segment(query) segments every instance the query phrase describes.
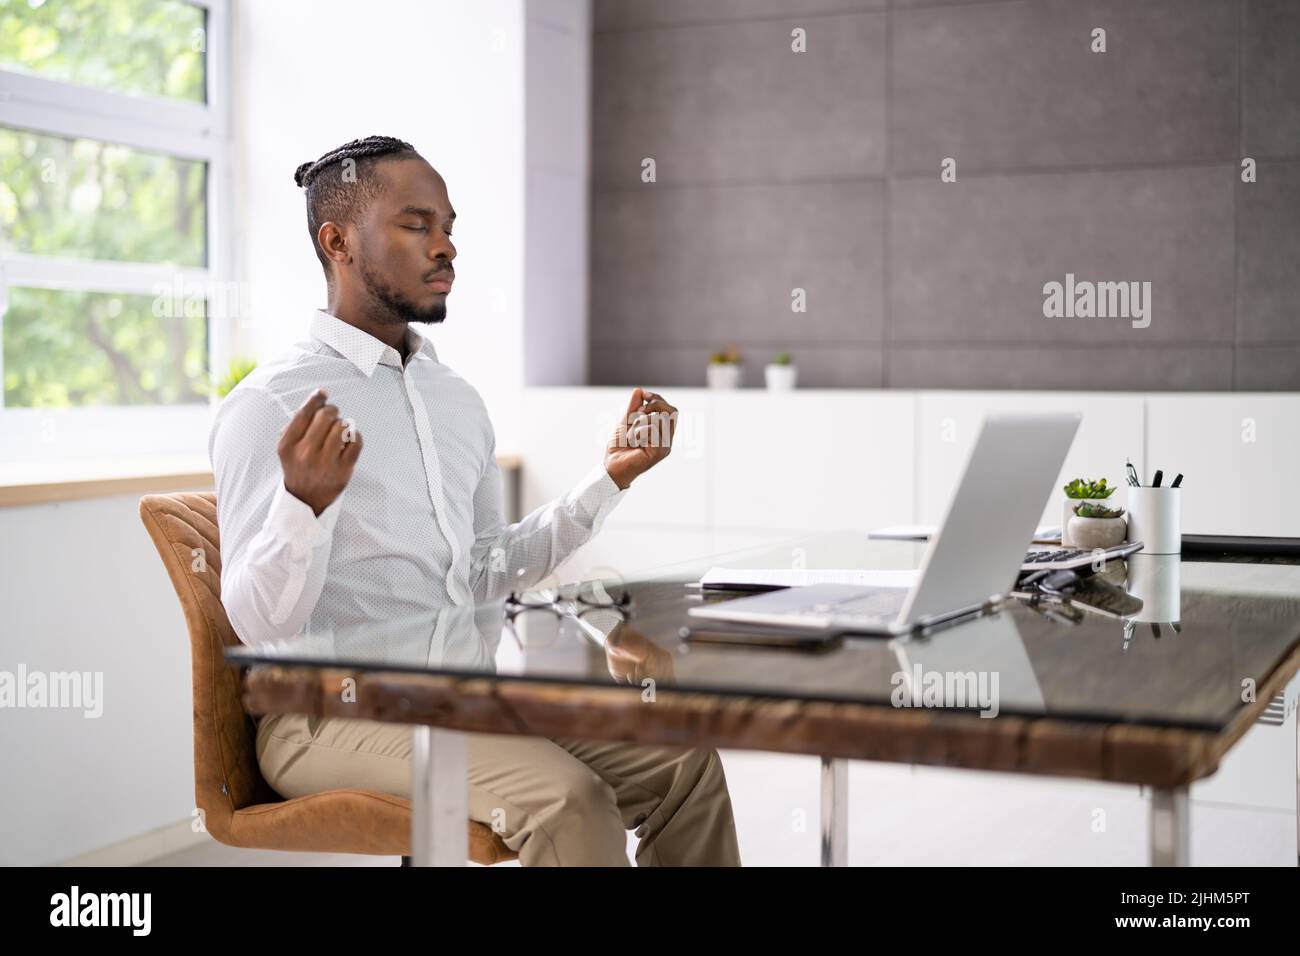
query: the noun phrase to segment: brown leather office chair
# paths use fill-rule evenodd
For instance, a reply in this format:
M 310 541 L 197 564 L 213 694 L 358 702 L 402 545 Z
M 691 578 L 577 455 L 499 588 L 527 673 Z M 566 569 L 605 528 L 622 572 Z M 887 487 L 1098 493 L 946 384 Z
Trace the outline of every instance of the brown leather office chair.
M 239 643 L 220 600 L 220 557 L 215 494 L 189 492 L 144 496 L 140 502 L 140 516 L 158 550 L 183 608 L 191 643 L 193 690 L 195 792 L 206 830 L 219 842 L 237 847 L 281 850 L 404 856 L 410 853 L 410 805 L 408 799 L 364 789 L 337 789 L 285 800 L 262 778 L 255 754 L 256 727 L 241 703 L 238 672 L 223 659 L 223 648 Z M 469 820 L 469 860 L 486 865 L 518 858 L 489 826 Z M 196 550 L 202 548 L 201 570 L 196 570 Z

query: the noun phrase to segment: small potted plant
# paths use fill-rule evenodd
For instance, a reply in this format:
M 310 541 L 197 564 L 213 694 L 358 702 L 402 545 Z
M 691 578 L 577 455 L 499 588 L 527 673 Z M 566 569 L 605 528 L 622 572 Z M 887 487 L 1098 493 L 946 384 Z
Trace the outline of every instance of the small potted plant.
M 706 369 L 708 388 L 733 389 L 739 387 L 741 378 L 741 358 L 738 350 L 732 347 L 713 353 Z
M 1122 543 L 1126 535 L 1126 521 L 1123 517 L 1124 508 L 1110 508 L 1099 502 L 1081 501 L 1073 509 L 1074 513 L 1068 523 L 1072 547 L 1089 550 L 1112 548 Z
M 797 368 L 792 363 L 792 358 L 789 352 L 781 352 L 774 356 L 773 360 L 765 366 L 765 379 L 767 388 L 773 391 L 794 389 L 797 376 Z
M 1076 478 L 1064 487 L 1066 498 L 1064 504 L 1061 530 L 1062 536 L 1062 547 L 1083 547 L 1072 540 L 1069 524 L 1075 515 L 1074 509 L 1081 503 L 1088 502 L 1103 504 L 1114 492 L 1117 486 L 1110 486 L 1105 478 L 1093 481 Z

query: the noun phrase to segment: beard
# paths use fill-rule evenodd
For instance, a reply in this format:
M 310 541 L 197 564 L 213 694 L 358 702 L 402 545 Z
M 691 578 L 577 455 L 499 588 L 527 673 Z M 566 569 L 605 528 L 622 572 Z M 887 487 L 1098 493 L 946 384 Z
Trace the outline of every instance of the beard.
M 446 305 L 445 298 L 440 298 L 427 308 L 422 308 L 402 295 L 381 277 L 362 262 L 359 269 L 365 287 L 374 302 L 379 306 L 376 317 L 385 323 L 406 324 L 411 322 L 428 323 L 438 323 L 444 321 L 446 314 Z

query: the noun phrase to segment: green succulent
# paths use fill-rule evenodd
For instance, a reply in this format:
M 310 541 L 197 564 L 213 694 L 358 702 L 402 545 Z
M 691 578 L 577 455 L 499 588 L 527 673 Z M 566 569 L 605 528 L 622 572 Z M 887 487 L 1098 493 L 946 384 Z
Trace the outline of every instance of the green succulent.
M 772 361 L 772 364 L 784 366 L 792 364 L 792 356 L 787 352 L 776 353 Z
M 1102 504 L 1084 501 L 1074 507 L 1074 512 L 1077 516 L 1089 518 L 1117 518 L 1124 514 L 1124 508 L 1109 508 Z
M 1117 486 L 1109 486 L 1107 481 L 1104 477 L 1098 481 L 1088 481 L 1077 477 L 1064 487 L 1067 497 L 1073 499 L 1104 499 L 1113 494 Z
M 710 359 L 710 364 L 729 364 L 733 365 L 740 364 L 741 359 L 739 352 L 735 347 L 731 347 L 713 353 Z

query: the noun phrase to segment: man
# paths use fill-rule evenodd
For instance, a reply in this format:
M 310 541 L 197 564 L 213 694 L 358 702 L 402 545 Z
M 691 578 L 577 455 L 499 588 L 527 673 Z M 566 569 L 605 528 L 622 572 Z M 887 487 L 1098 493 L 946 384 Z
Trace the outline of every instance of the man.
M 492 427 L 478 391 L 439 361 L 432 343 L 409 324 L 442 322 L 454 280 L 454 214 L 443 179 L 409 144 L 386 136 L 353 141 L 299 167 L 294 181 L 305 189 L 309 232 L 327 281 L 328 308 L 314 312 L 310 339 L 274 363 L 257 368 L 228 395 L 216 417 L 210 439 L 223 552 L 222 599 L 238 637 L 249 645 L 310 632 L 353 630 L 493 601 L 540 580 L 593 535 L 636 478 L 669 454 L 676 410 L 660 396 L 637 388 L 598 465 L 568 494 L 507 526 Z M 493 824 L 524 865 L 626 865 L 626 830 L 637 826 L 639 865 L 740 865 L 732 813 L 721 763 L 713 750 L 665 748 L 564 739 L 468 734 L 470 818 Z M 267 781 L 286 798 L 341 787 L 363 787 L 410 797 L 410 731 L 401 725 L 351 719 L 268 715 L 258 723 L 257 759 Z M 668 441 L 646 441 L 666 421 Z

